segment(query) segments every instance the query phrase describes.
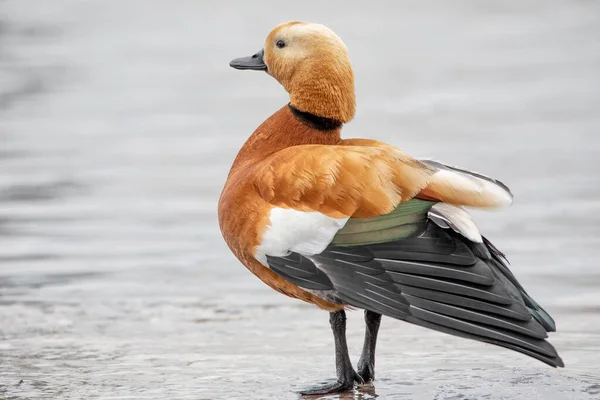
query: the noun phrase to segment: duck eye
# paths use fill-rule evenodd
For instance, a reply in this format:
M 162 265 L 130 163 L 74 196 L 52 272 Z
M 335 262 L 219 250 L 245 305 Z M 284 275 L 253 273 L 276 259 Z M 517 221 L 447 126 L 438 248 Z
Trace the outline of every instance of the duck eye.
M 276 43 L 276 46 L 279 48 L 284 48 L 286 45 L 284 41 L 280 40 L 279 39 Z

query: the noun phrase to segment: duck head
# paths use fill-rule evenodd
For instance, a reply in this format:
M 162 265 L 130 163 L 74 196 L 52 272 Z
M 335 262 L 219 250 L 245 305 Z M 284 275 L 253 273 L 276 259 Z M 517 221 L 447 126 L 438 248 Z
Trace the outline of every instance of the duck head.
M 274 28 L 267 37 L 263 49 L 252 56 L 234 59 L 229 63 L 232 68 L 265 71 L 279 82 L 290 95 L 290 104 L 301 111 L 345 123 L 353 118 L 355 111 L 354 77 L 346 46 L 343 42 L 331 29 L 319 24 L 299 22 L 294 21 L 281 24 Z

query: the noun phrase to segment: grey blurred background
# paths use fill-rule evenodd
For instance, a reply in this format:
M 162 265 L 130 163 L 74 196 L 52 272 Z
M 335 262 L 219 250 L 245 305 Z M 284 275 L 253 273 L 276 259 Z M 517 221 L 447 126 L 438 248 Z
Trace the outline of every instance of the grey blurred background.
M 235 71 L 227 67 L 230 59 L 255 53 L 272 27 L 291 18 L 327 24 L 348 44 L 356 73 L 358 113 L 343 136 L 378 138 L 417 156 L 428 156 L 503 179 L 515 192 L 515 206 L 501 212 L 475 212 L 482 231 L 509 255 L 514 271 L 531 294 L 557 319 L 559 332 L 551 337 L 568 367 L 558 371 L 511 351 L 431 332 L 389 319 L 384 320 L 378 350 L 375 386 L 340 398 L 430 399 L 600 399 L 600 84 L 600 2 L 594 0 L 484 1 L 283 1 L 211 2 L 196 0 L 0 0 L 0 399 L 295 399 L 293 391 L 334 375 L 332 339 L 326 313 L 271 291 L 235 260 L 220 237 L 215 206 L 233 156 L 255 127 L 287 101 L 286 92 L 267 74 Z M 348 333 L 352 357 L 356 363 L 363 335 L 362 312 L 350 313 Z

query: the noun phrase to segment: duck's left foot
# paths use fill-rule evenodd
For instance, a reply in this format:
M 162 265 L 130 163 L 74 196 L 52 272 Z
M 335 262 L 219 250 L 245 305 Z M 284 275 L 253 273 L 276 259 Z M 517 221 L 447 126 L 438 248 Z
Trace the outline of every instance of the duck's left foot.
M 336 382 L 319 386 L 312 387 L 298 392 L 303 395 L 321 395 L 344 392 L 354 389 L 354 383 L 361 384 L 365 383 L 359 374 L 352 370 L 352 375 L 349 375 L 337 380 Z

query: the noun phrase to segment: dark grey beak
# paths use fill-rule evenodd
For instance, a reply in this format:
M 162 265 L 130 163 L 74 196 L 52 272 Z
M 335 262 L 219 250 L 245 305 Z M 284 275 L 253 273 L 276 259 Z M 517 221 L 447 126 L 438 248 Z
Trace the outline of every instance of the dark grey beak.
M 248 57 L 237 58 L 233 60 L 228 64 L 235 69 L 244 70 L 252 70 L 267 71 L 267 67 L 263 59 L 264 53 L 264 49 L 262 49 L 257 53 Z

